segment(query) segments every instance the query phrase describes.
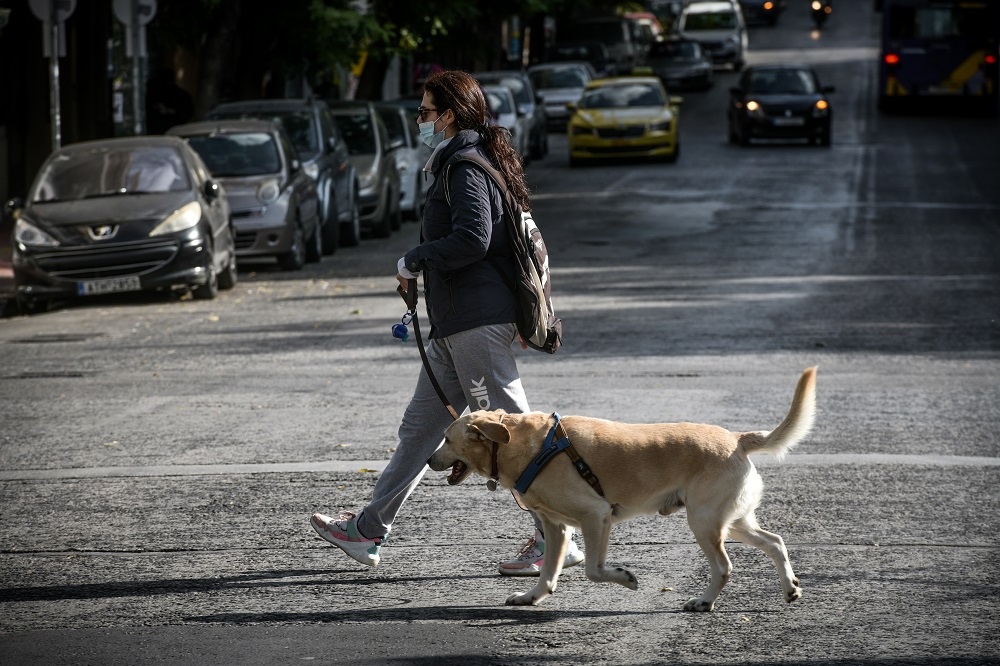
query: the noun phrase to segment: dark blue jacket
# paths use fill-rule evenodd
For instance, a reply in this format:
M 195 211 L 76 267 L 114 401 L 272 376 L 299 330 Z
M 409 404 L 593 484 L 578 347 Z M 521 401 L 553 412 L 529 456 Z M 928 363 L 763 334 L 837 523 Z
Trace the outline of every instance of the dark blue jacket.
M 421 244 L 405 254 L 405 265 L 412 273 L 423 272 L 424 298 L 431 327 L 430 338 L 441 338 L 481 326 L 516 322 L 513 288 L 514 279 L 514 261 L 503 216 L 502 193 L 480 169 L 465 162 L 456 163 L 450 170 L 451 207 L 446 199 L 444 183 L 444 168 L 449 158 L 458 152 L 475 151 L 485 157 L 479 134 L 472 130 L 462 130 L 434 156 L 431 170 L 435 178 L 428 192 L 421 227 Z

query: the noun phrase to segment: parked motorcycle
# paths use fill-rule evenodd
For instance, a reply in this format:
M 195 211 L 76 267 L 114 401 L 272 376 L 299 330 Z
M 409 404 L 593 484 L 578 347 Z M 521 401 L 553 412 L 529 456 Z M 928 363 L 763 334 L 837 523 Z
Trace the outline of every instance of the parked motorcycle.
M 831 0 L 812 0 L 811 5 L 811 13 L 812 19 L 817 29 L 821 28 L 829 16 L 832 12 L 832 7 Z

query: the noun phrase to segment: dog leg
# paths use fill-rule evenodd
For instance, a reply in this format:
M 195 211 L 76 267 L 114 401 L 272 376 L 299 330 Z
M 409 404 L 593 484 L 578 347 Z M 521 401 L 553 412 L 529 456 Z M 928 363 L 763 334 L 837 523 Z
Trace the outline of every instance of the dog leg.
M 568 529 L 565 525 L 552 522 L 542 514 L 542 519 L 545 541 L 545 548 L 544 557 L 537 584 L 528 592 L 521 594 L 513 594 L 507 598 L 506 605 L 537 605 L 556 590 L 558 577 L 562 569 L 568 545 Z
M 800 598 L 803 590 L 799 587 L 800 582 L 795 575 L 792 569 L 785 544 L 780 536 L 766 531 L 760 528 L 753 513 L 733 522 L 730 528 L 730 533 L 732 537 L 748 545 L 758 548 L 770 557 L 776 566 L 786 602 L 790 603 Z
M 611 513 L 598 517 L 592 517 L 581 521 L 581 531 L 584 539 L 586 574 L 591 581 L 598 582 L 610 582 L 619 584 L 633 590 L 638 590 L 638 580 L 632 572 L 622 567 L 606 567 L 606 561 L 611 525 Z
M 708 612 L 714 610 L 714 604 L 722 590 L 728 581 L 732 570 L 732 566 L 724 547 L 723 529 L 721 525 L 695 521 L 689 509 L 688 520 L 697 542 L 708 559 L 711 573 L 711 581 L 700 597 L 693 598 L 686 602 L 683 608 L 686 611 Z

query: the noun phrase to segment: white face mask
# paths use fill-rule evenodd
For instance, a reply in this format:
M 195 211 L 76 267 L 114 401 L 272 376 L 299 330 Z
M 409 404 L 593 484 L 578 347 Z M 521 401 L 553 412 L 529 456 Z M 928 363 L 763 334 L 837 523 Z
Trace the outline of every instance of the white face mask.
M 434 128 L 438 119 L 418 124 L 418 130 L 420 139 L 428 146 L 432 149 L 436 148 L 445 138 L 445 131 L 447 125 L 439 132 L 435 133 Z

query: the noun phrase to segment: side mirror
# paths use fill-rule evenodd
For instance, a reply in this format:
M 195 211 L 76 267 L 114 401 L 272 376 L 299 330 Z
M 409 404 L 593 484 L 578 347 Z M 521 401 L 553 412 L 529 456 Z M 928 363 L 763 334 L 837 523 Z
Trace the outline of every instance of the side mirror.
M 220 196 L 222 191 L 220 184 L 216 180 L 210 179 L 205 182 L 203 189 L 203 194 L 209 202 L 212 202 Z
M 293 173 L 297 173 L 301 168 L 301 164 L 299 160 L 294 158 L 290 160 L 290 171 Z
M 529 111 L 527 105 L 517 105 L 517 113 L 519 116 L 523 116 L 528 115 Z
M 4 207 L 3 212 L 6 217 L 13 218 L 18 210 L 22 209 L 24 206 L 24 202 L 22 198 L 18 197 L 14 197 L 6 201 Z

